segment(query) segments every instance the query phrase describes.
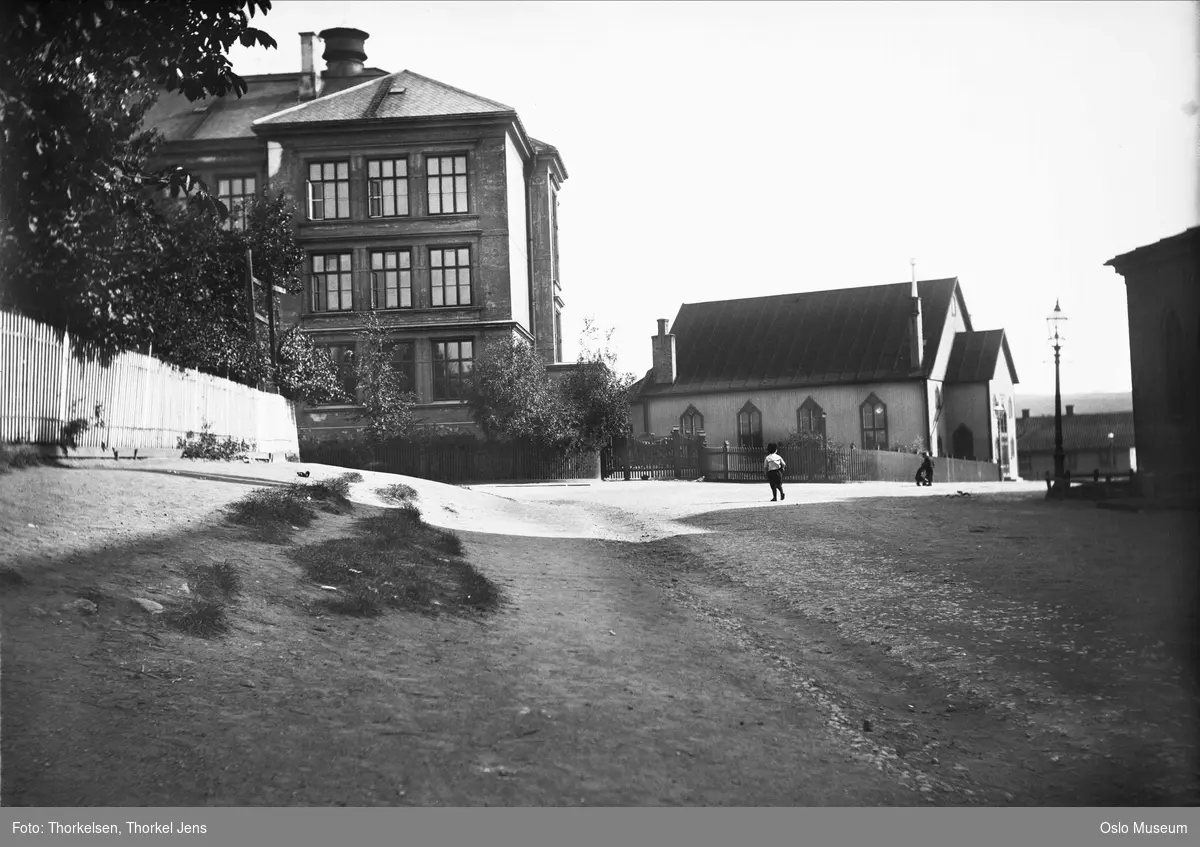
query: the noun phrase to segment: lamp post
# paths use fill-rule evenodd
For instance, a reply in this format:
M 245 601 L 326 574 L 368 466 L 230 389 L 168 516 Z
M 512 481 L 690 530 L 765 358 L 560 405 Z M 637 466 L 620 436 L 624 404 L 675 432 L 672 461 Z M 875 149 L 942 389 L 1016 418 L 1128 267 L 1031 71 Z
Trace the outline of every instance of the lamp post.
M 1052 313 L 1047 317 L 1048 337 L 1054 352 L 1055 372 L 1055 437 L 1054 460 L 1054 489 L 1061 493 L 1065 471 L 1065 456 L 1063 446 L 1060 365 L 1060 351 L 1065 338 L 1061 325 L 1067 320 L 1057 300 Z
M 1113 431 L 1108 433 L 1109 453 L 1110 453 L 1109 470 L 1110 474 L 1116 471 L 1115 462 L 1114 435 Z

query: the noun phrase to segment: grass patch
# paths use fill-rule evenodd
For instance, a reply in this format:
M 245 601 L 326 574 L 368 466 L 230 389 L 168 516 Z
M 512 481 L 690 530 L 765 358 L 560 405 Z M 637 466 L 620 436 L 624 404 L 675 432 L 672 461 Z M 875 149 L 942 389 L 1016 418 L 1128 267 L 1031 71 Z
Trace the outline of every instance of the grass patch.
M 183 606 L 167 610 L 163 616 L 165 623 L 183 633 L 203 638 L 209 638 L 228 632 L 229 624 L 225 601 L 217 598 L 204 596 L 197 596 L 188 600 Z
M 417 500 L 417 491 L 410 486 L 405 484 L 395 484 L 388 486 L 379 488 L 375 490 L 376 495 L 385 502 L 397 505 L 400 505 Z
M 361 481 L 361 474 L 351 472 L 332 479 L 303 483 L 291 483 L 285 486 L 258 488 L 230 506 L 228 514 L 231 522 L 259 530 L 265 539 L 276 542 L 286 541 L 291 529 L 310 525 L 316 517 L 316 510 L 340 514 L 351 512 L 353 507 L 347 496 L 350 484 L 357 478 Z
M 4 474 L 14 470 L 40 466 L 46 463 L 46 459 L 40 450 L 32 445 L 18 444 L 0 445 L 0 474 Z
M 499 600 L 499 589 L 462 557 L 462 542 L 455 534 L 426 524 L 414 504 L 408 503 L 402 507 L 366 516 L 355 522 L 356 537 L 327 540 L 297 548 L 290 555 L 317 584 L 338 587 L 338 595 L 321 599 L 321 606 L 332 612 L 364 616 L 376 615 L 391 607 L 432 613 L 443 612 L 484 611 L 493 608 Z
M 343 479 L 349 483 L 358 483 L 363 481 L 362 474 L 356 471 L 351 471 L 340 476 L 339 479 Z
M 227 560 L 200 565 L 193 565 L 186 570 L 188 584 L 196 594 L 206 597 L 228 598 L 236 596 L 241 591 L 242 581 L 239 571 L 233 563 Z
M 28 584 L 28 580 L 20 570 L 10 566 L 5 565 L 0 567 L 0 587 L 7 588 L 19 588 Z

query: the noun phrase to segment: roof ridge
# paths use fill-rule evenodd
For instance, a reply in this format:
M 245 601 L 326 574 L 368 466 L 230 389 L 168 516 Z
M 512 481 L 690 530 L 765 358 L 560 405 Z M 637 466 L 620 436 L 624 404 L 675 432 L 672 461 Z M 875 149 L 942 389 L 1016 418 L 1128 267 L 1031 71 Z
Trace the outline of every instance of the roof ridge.
M 383 76 L 373 78 L 365 82 L 322 97 L 317 97 L 312 100 L 308 100 L 283 110 L 262 117 L 251 122 L 252 127 L 285 114 L 306 108 L 316 103 L 324 103 L 343 95 L 357 91 L 373 84 L 379 84 L 390 77 L 396 76 L 396 74 L 387 74 Z
M 404 69 L 398 73 L 406 73 L 424 80 L 473 98 L 484 101 L 498 107 L 500 110 L 505 111 L 516 112 L 514 108 L 500 102 L 432 78 L 408 69 Z

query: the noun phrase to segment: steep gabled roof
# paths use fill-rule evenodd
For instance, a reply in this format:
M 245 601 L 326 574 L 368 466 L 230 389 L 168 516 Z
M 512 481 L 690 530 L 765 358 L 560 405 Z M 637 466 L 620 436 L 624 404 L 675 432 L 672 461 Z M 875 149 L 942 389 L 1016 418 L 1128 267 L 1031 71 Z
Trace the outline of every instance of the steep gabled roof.
M 671 330 L 676 337 L 677 379 L 673 386 L 657 385 L 648 379 L 643 387 L 643 394 L 679 394 L 704 391 L 745 390 L 911 378 L 909 340 L 910 282 L 884 285 L 681 305 Z M 923 374 L 927 376 L 936 357 L 952 297 L 961 299 L 956 278 L 920 281 L 917 289 L 922 300 Z
M 406 70 L 367 81 L 339 93 L 327 95 L 257 119 L 254 123 L 257 128 L 377 119 L 516 113 L 511 107 Z
M 1012 382 L 1016 384 L 1018 380 L 1004 330 L 994 330 L 956 333 L 952 347 L 944 379 L 946 383 L 965 383 L 991 381 L 994 377 L 1002 354 L 1007 365 Z
M 1062 415 L 1064 450 L 1102 450 L 1110 447 L 1108 433 L 1113 432 L 1112 447 L 1119 450 L 1135 447 L 1134 417 L 1131 411 Z M 1055 419 L 1053 415 L 1016 418 L 1018 453 L 1053 451 L 1055 444 Z

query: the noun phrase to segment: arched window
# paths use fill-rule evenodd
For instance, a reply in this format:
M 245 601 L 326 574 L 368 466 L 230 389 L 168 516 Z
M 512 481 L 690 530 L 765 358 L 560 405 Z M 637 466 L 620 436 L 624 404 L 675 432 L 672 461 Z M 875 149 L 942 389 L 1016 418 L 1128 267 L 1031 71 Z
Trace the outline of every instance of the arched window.
M 1162 370 L 1166 383 L 1166 404 L 1168 416 L 1172 418 L 1184 417 L 1185 411 L 1185 389 L 1183 372 L 1184 360 L 1181 325 L 1175 312 L 1169 309 L 1164 317 L 1163 332 L 1164 360 Z
M 748 401 L 739 412 L 737 418 L 737 428 L 738 446 L 744 448 L 759 449 L 763 447 L 761 412 L 756 408 L 752 402 Z
M 826 416 L 824 410 L 810 395 L 799 408 L 797 413 L 798 423 L 798 432 L 815 434 L 822 438 L 826 436 Z
M 680 418 L 680 431 L 683 436 L 688 437 L 694 437 L 704 429 L 704 421 L 703 416 L 693 405 L 689 405 Z
M 974 459 L 974 437 L 971 429 L 964 424 L 960 424 L 952 434 L 952 454 L 954 458 L 967 459 Z
M 888 436 L 887 407 L 873 392 L 860 406 L 861 443 L 863 449 L 888 450 Z

